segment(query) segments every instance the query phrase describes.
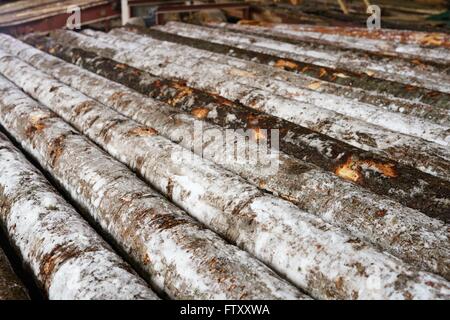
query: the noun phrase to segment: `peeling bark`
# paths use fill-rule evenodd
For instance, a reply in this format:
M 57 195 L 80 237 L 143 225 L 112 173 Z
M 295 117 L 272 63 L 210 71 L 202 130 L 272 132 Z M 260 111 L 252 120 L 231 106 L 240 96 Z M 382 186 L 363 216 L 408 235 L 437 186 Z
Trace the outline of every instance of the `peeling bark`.
M 236 100 L 259 111 L 263 111 L 340 140 L 344 141 L 368 151 L 372 151 L 440 177 L 449 180 L 450 164 L 450 151 L 445 147 L 427 142 L 417 138 L 388 131 L 384 129 L 353 118 L 347 117 L 322 108 L 288 99 L 282 96 L 274 95 L 267 91 L 253 86 L 258 82 L 263 81 L 258 77 L 252 77 L 251 72 L 204 59 L 192 57 L 184 57 L 185 47 L 162 42 L 143 52 L 143 46 L 132 42 L 123 41 L 116 37 L 104 34 L 101 39 L 97 39 L 72 32 L 62 31 L 52 35 L 63 42 L 70 43 L 88 50 L 97 50 L 99 54 L 142 69 L 147 70 L 159 76 L 184 79 L 191 86 L 218 94 L 230 100 Z M 265 80 L 268 84 L 272 82 L 269 78 Z
M 71 196 L 132 260 L 152 284 L 171 298 L 184 299 L 296 299 L 307 298 L 265 266 L 242 251 L 226 243 L 216 235 L 195 222 L 181 210 L 164 199 L 128 170 L 128 168 L 115 161 L 54 114 L 33 100 L 12 84 L 0 78 L 0 123 L 49 173 Z M 88 112 L 89 104 L 79 104 L 78 111 Z M 92 259 L 85 263 L 93 263 Z
M 110 153 L 128 165 L 172 200 L 206 225 L 259 258 L 313 296 L 319 298 L 387 298 L 391 299 L 418 298 L 440 298 L 445 299 L 450 297 L 450 287 L 444 279 L 428 273 L 415 271 L 396 258 L 383 254 L 360 241 L 350 237 L 338 229 L 298 209 L 288 202 L 262 193 L 237 177 L 195 156 L 189 151 L 159 136 L 154 129 L 140 125 L 55 80 L 15 58 L 3 54 L 0 60 L 1 71 L 29 94 L 57 113 Z M 64 154 L 63 149 L 58 152 L 51 152 L 52 163 L 56 167 Z M 101 186 L 108 181 L 102 181 L 95 192 L 102 194 Z M 75 163 L 74 158 L 77 154 L 70 154 L 70 160 Z M 87 172 L 77 169 L 73 176 L 78 176 L 78 172 Z M 105 168 L 103 160 L 101 168 Z
M 448 36 L 442 33 L 408 32 L 396 32 L 381 30 L 371 30 L 360 28 L 353 28 L 331 27 L 300 25 L 276 24 L 267 24 L 263 26 L 246 25 L 237 27 L 229 25 L 230 29 L 242 30 L 256 35 L 281 38 L 286 38 L 300 42 L 310 42 L 319 44 L 348 49 L 355 49 L 389 57 L 398 57 L 408 59 L 419 59 L 433 63 L 438 62 L 442 64 L 446 64 L 450 63 L 450 56 Z M 223 25 L 211 23 L 210 26 L 225 26 Z
M 399 82 L 408 85 L 420 86 L 430 90 L 434 90 L 446 93 L 450 93 L 449 65 L 436 62 L 426 62 L 416 59 L 405 59 L 388 57 L 372 53 L 362 52 L 358 50 L 345 49 L 329 44 L 310 43 L 295 41 L 290 41 L 284 37 L 271 36 L 271 38 L 258 35 L 247 34 L 245 30 L 250 27 L 242 25 L 225 24 L 222 34 L 226 30 L 248 40 L 254 50 L 266 53 L 278 55 L 327 67 L 336 67 L 341 69 L 363 73 L 366 72 L 371 72 L 372 76 L 381 79 Z
M 0 300 L 29 300 L 29 296 L 27 290 L 15 274 L 6 256 L 0 247 Z M 1 141 L 2 137 L 0 133 L 0 148 L 1 146 Z M 1 198 L 1 192 L 0 195 Z
M 282 152 L 312 163 L 321 168 L 334 173 L 351 159 L 353 170 L 358 178 L 357 184 L 378 194 L 388 196 L 405 205 L 419 210 L 430 216 L 449 222 L 449 200 L 450 188 L 449 183 L 411 168 L 374 155 L 281 119 L 258 112 L 234 102 L 186 86 L 181 82 L 161 79 L 134 68 L 83 50 L 60 45 L 47 38 L 29 38 L 28 41 L 43 50 L 107 78 L 125 85 L 143 94 L 147 94 L 195 116 L 199 110 L 206 111 L 206 116 L 201 119 L 227 129 L 254 128 L 280 129 L 280 148 Z M 300 176 L 304 172 L 310 170 L 311 166 L 296 160 L 283 160 L 277 174 L 266 178 L 262 176 L 258 178 L 259 168 L 248 173 L 245 167 L 234 166 L 226 168 L 233 170 L 254 183 L 256 179 L 264 181 L 258 184 L 260 188 L 276 193 L 300 205 L 302 209 L 316 213 L 325 210 L 324 201 L 313 206 L 315 195 L 325 201 L 330 195 L 336 202 L 349 192 L 339 193 L 348 188 L 333 186 L 337 182 L 321 184 L 331 188 L 320 188 L 325 192 L 329 192 L 327 197 L 316 190 L 306 197 L 304 185 L 308 180 L 292 179 L 292 175 Z M 122 94 L 114 94 L 107 90 L 89 90 L 90 86 L 83 86 L 87 90 L 98 99 L 103 92 L 111 94 L 108 104 L 136 121 L 155 126 L 161 133 L 174 141 L 192 149 L 189 139 L 179 139 L 179 137 L 192 137 L 192 124 L 188 117 L 178 116 L 170 121 L 164 120 L 179 113 L 161 104 L 145 103 L 134 95 L 123 94 L 123 89 L 116 88 Z M 61 68 L 61 63 L 49 61 L 35 50 L 11 38 L 0 38 L 2 47 L 32 63 L 38 64 L 44 69 L 54 70 L 53 63 Z M 56 73 L 62 80 L 82 91 L 82 85 L 78 80 L 80 76 L 71 81 L 69 77 L 77 72 L 69 68 Z M 387 176 L 365 164 L 375 164 L 379 167 L 395 168 L 396 176 Z M 342 205 L 338 212 L 348 208 L 350 216 L 352 212 L 358 212 L 350 202 Z M 214 162 L 223 164 L 223 158 L 220 153 L 210 154 Z M 86 79 L 85 84 L 99 85 L 103 81 Z M 204 144 L 205 156 L 208 156 L 208 145 Z M 190 125 L 182 130 L 181 126 L 186 122 Z M 387 232 L 393 236 L 397 232 Z M 337 220 L 343 214 L 337 214 Z M 108 86 L 115 87 L 110 82 Z M 211 145 L 211 150 L 217 150 Z M 141 107 L 148 104 L 148 108 Z M 374 204 L 373 209 L 379 207 Z
M 298 24 L 277 24 L 262 22 L 257 27 L 265 27 L 283 30 L 320 32 L 326 34 L 334 34 L 358 38 L 382 40 L 391 43 L 411 44 L 418 45 L 424 48 L 450 48 L 450 37 L 447 33 L 427 32 L 423 32 L 408 30 L 399 30 L 389 29 L 369 30 L 366 28 L 343 26 L 322 26 Z M 259 29 L 264 30 L 264 28 L 254 28 L 257 30 Z M 215 25 L 212 22 L 211 25 Z
M 120 257 L 116 255 L 102 239 L 54 189 L 45 179 L 20 153 L 4 136 L 0 134 L 0 199 L 1 207 L 0 214 L 1 222 L 13 244 L 45 294 L 50 299 L 90 299 L 157 299 L 156 295 L 148 287 Z M 36 116 L 34 130 L 41 130 L 40 119 Z M 5 80 L 0 80 L 2 87 Z
M 346 70 L 329 68 L 286 58 L 282 59 L 275 55 L 270 55 L 247 49 L 242 49 L 240 44 L 226 45 L 224 41 L 220 41 L 221 30 L 217 30 L 175 22 L 171 22 L 165 25 L 152 28 L 125 27 L 125 29 L 157 39 L 188 45 L 198 49 L 203 49 L 241 59 L 255 62 L 294 73 L 293 75 L 285 74 L 278 72 L 270 72 L 274 78 L 287 81 L 300 87 L 304 87 L 316 92 L 334 94 L 361 102 L 371 104 L 392 112 L 414 116 L 443 125 L 450 125 L 450 114 L 449 107 L 450 95 L 413 86 L 409 86 L 396 82 L 374 78 L 365 73 L 356 73 Z M 120 33 L 120 29 L 115 29 L 112 33 Z M 314 78 L 317 84 L 311 88 Z M 205 34 L 209 41 L 205 41 Z

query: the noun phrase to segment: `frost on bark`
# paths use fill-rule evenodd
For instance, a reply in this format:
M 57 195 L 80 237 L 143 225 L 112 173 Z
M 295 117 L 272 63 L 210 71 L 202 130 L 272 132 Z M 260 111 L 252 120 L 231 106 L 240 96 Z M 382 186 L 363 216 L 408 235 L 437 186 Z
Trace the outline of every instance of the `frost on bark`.
M 187 216 L 184 212 L 164 199 L 128 170 L 128 168 L 115 161 L 53 113 L 36 102 L 7 80 L 0 78 L 0 123 L 46 170 L 72 198 L 103 230 L 124 253 L 132 260 L 148 281 L 171 298 L 184 299 L 304 299 L 308 298 L 248 254 L 225 242 L 212 232 L 206 229 Z M 134 125 L 135 131 L 129 131 L 130 136 L 138 136 L 152 133 Z M 83 114 L 89 113 L 90 105 L 81 103 L 76 109 Z M 97 265 L 95 260 L 85 258 L 84 263 Z M 89 124 L 94 124 L 95 116 L 89 120 Z M 114 121 L 107 124 L 113 128 Z
M 268 113 L 338 139 L 346 141 L 354 146 L 378 153 L 403 163 L 416 167 L 421 170 L 443 178 L 448 179 L 450 151 L 444 146 L 427 142 L 421 139 L 406 135 L 399 134 L 338 113 L 309 104 L 296 101 L 253 86 L 260 81 L 261 77 L 253 77 L 251 72 L 213 61 L 189 56 L 185 57 L 185 47 L 162 42 L 144 51 L 142 45 L 120 39 L 107 34 L 101 34 L 101 39 L 89 37 L 71 32 L 62 31 L 55 33 L 54 37 L 66 43 L 70 43 L 88 50 L 96 50 L 101 55 L 114 58 L 122 63 L 127 63 L 135 67 L 149 71 L 159 76 L 173 78 L 180 78 L 184 80 L 190 85 L 222 96 L 230 100 L 236 100 L 254 109 Z M 269 79 L 261 78 L 266 82 L 270 83 Z M 241 84 L 244 79 L 247 84 Z
M 450 293 L 449 283 L 442 278 L 428 273 L 416 271 L 398 259 L 382 253 L 315 217 L 299 209 L 287 201 L 262 193 L 236 176 L 219 168 L 160 136 L 155 129 L 138 124 L 46 75 L 12 56 L 3 55 L 0 60 L 1 72 L 29 94 L 54 111 L 111 154 L 125 163 L 173 201 L 207 226 L 254 255 L 314 297 L 319 298 L 386 298 L 393 299 L 416 298 L 448 298 Z M 110 201 L 122 199 L 113 191 L 107 190 L 108 181 L 95 179 L 96 206 L 105 204 L 97 194 L 107 194 L 113 196 Z M 95 171 L 83 170 L 72 170 L 71 180 L 95 178 L 100 170 L 114 171 L 106 167 L 103 158 Z M 52 162 L 56 168 L 65 168 L 60 164 L 65 158 L 67 162 L 78 163 L 77 157 L 82 155 L 81 151 L 68 155 L 57 151 L 58 158 Z M 148 256 L 149 261 L 156 259 L 162 254 Z M 44 140 L 40 148 L 49 146 Z M 79 177 L 79 172 L 85 172 L 84 177 Z M 121 241 L 127 245 L 131 241 Z M 159 244 L 150 248 L 160 248 Z M 116 211 L 109 208 L 108 213 Z
M 7 257 L 4 253 L 0 247 L 0 301 L 5 300 L 28 300 L 29 298 L 27 290 L 18 278 L 14 272 L 9 262 Z M 0 148 L 2 147 L 1 142 L 2 136 L 0 132 Z M 0 191 L 0 203 L 3 202 L 2 197 Z
M 284 153 L 314 164 L 322 169 L 332 172 L 343 178 L 351 181 L 378 194 L 388 196 L 405 205 L 419 210 L 428 215 L 448 222 L 450 186 L 448 182 L 374 154 L 351 146 L 345 143 L 276 117 L 261 113 L 235 102 L 186 86 L 183 82 L 167 80 L 153 76 L 148 73 L 80 49 L 63 46 L 49 39 L 37 37 L 26 40 L 43 50 L 98 74 L 127 86 L 143 94 L 147 94 L 176 108 L 186 111 L 198 119 L 212 123 L 224 128 L 239 129 L 261 128 L 272 129 L 278 129 L 280 137 L 280 150 Z M 304 184 L 308 185 L 308 179 L 292 179 L 292 175 L 299 175 L 311 167 L 296 160 L 297 166 L 292 161 L 284 162 L 284 174 L 281 168 L 276 175 L 257 183 L 261 188 L 275 192 L 286 198 L 299 203 L 302 209 L 312 212 L 320 212 L 326 208 L 321 201 L 316 207 L 312 199 L 314 192 L 305 197 L 301 190 L 305 191 Z M 166 109 L 170 116 L 174 112 L 160 104 L 144 109 L 137 105 L 139 112 L 132 111 L 133 105 L 127 100 L 134 100 L 120 94 L 113 94 L 108 102 L 121 112 L 139 122 L 146 117 L 160 119 L 152 110 L 156 108 L 161 114 Z M 20 54 L 24 60 L 38 63 L 42 55 L 36 54 L 27 46 L 18 41 L 8 37 L 2 37 L 1 45 L 15 54 Z M 174 121 L 163 120 L 158 128 L 164 135 L 168 135 L 174 141 L 186 142 L 188 139 L 179 139 L 179 136 L 193 136 L 181 134 L 177 136 L 178 129 L 171 129 L 180 122 L 187 121 L 185 116 Z M 335 187 L 331 183 L 329 188 L 320 188 L 325 192 L 338 192 L 330 194 L 336 201 L 349 198 L 345 188 Z M 349 213 L 358 212 L 350 202 L 341 205 L 339 211 L 348 209 Z M 239 171 L 244 177 L 253 179 L 256 170 L 249 174 Z M 61 71 L 61 78 L 69 79 L 71 72 Z M 81 87 L 79 81 L 70 81 L 71 85 Z M 384 209 L 375 205 L 371 213 Z M 213 161 L 221 161 L 222 157 L 217 155 Z M 42 67 L 49 69 L 53 62 L 48 62 L 47 67 Z M 286 188 L 286 183 L 281 182 L 285 179 L 289 181 Z M 324 202 L 329 197 L 323 197 Z
M 45 179 L 5 137 L 0 134 L 0 199 L 1 205 L 0 218 L 9 238 L 47 297 L 53 299 L 157 299 L 156 295 L 152 292 L 143 280 L 136 275 L 129 265 L 116 255 L 94 230 L 81 217 L 53 188 Z M 4 80 L 1 80 L 2 86 L 1 90 L 4 95 Z
M 445 224 L 429 218 L 420 213 L 401 206 L 397 203 L 364 191 L 359 187 L 343 181 L 329 173 L 323 172 L 303 161 L 281 154 L 279 167 L 276 174 L 266 174 L 264 165 L 259 163 L 229 161 L 226 156 L 226 151 L 221 140 L 204 138 L 202 150 L 195 149 L 195 116 L 189 116 L 170 106 L 139 94 L 128 88 L 46 54 L 17 40 L 0 38 L 1 47 L 13 54 L 17 54 L 20 58 L 68 85 L 93 98 L 142 124 L 154 127 L 160 134 L 189 149 L 238 174 L 262 189 L 269 191 L 298 204 L 301 209 L 317 214 L 332 224 L 347 229 L 353 234 L 372 243 L 421 268 L 440 274 L 448 279 L 450 278 L 449 243 L 449 234 Z M 92 71 L 113 78 L 129 75 L 128 81 L 121 81 L 133 88 L 134 80 L 138 83 L 150 79 L 137 70 L 124 65 L 118 70 L 114 70 L 117 63 L 98 58 L 94 64 L 91 60 L 84 60 L 83 66 Z M 226 112 L 230 105 L 220 105 L 209 96 L 205 96 L 200 92 L 189 92 L 186 97 L 195 108 L 187 110 L 195 113 L 199 110 L 215 111 L 208 104 L 214 104 L 221 113 Z M 201 124 L 205 134 L 212 132 L 217 136 L 225 136 L 223 127 Z M 164 100 L 170 103 L 176 100 L 180 88 L 174 85 L 171 89 L 177 93 Z M 57 45 L 52 47 L 54 53 L 67 52 Z M 79 62 L 87 56 L 70 55 L 74 60 Z M 148 93 L 152 88 L 143 86 L 139 91 Z M 183 90 L 188 91 L 193 89 L 182 86 Z M 417 239 L 411 244 L 410 238 Z M 405 192 L 414 193 L 407 188 Z

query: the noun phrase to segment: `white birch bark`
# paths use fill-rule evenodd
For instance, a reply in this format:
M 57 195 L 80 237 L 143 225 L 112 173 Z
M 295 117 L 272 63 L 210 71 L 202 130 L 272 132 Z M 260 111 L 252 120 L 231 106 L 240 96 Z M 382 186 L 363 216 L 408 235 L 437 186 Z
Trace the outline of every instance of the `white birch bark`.
M 353 239 L 338 229 L 278 198 L 264 194 L 237 177 L 195 156 L 189 151 L 159 136 L 153 128 L 142 126 L 132 121 L 13 57 L 2 54 L 0 61 L 0 71 L 26 92 L 54 111 L 103 148 L 129 166 L 176 203 L 209 227 L 256 256 L 313 296 L 319 298 L 386 298 L 393 299 L 416 298 L 450 298 L 450 286 L 443 278 L 427 273 L 415 271 L 394 257 L 383 254 L 358 240 Z M 79 171 L 73 174 L 79 176 Z
M 83 299 L 159 299 L 147 285 L 102 239 L 82 218 L 54 189 L 46 180 L 4 136 L 0 133 L 0 182 L 1 222 L 18 252 L 45 294 L 50 299 Z
M 50 111 L 29 97 L 11 83 L 2 77 L 0 81 L 0 123 L 46 170 L 72 198 L 102 229 L 112 240 L 135 264 L 151 284 L 171 298 L 182 299 L 308 299 L 291 285 L 281 279 L 267 267 L 236 247 L 228 244 L 212 232 L 197 223 L 178 208 L 166 200 L 140 180 L 123 165 L 114 160 Z M 90 105 L 84 105 L 86 112 Z

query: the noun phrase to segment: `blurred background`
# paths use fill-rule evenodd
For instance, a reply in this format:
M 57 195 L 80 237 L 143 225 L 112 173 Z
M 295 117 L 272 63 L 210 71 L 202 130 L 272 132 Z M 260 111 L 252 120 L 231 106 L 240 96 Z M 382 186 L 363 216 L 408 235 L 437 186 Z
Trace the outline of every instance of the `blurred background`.
M 22 0 L 20 1 L 0 1 L 0 31 L 16 35 L 39 31 L 47 31 L 64 27 L 74 8 L 79 8 L 81 26 L 106 30 L 126 23 L 149 26 L 156 24 L 163 24 L 168 21 L 181 21 L 201 24 L 207 22 L 216 22 L 220 21 L 250 23 L 266 22 L 285 23 L 299 23 L 319 25 L 354 26 L 365 27 L 368 15 L 366 11 L 368 6 L 377 5 L 381 8 L 382 28 L 448 32 L 450 27 L 449 8 L 449 0 L 290 0 L 262 0 L 244 1 L 232 0 L 196 1 L 106 0 L 68 0 L 64 1 L 48 0 Z

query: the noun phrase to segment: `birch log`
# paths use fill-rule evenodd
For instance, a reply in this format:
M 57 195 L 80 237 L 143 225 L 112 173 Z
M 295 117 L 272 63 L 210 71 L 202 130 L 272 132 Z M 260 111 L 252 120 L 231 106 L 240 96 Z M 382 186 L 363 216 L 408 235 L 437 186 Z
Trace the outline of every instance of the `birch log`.
M 420 87 L 408 86 L 396 82 L 374 78 L 365 73 L 356 73 L 345 70 L 329 68 L 306 63 L 291 59 L 283 59 L 279 57 L 233 46 L 211 42 L 199 38 L 198 32 L 212 33 L 210 29 L 192 25 L 175 22 L 170 22 L 165 25 L 152 28 L 127 27 L 123 30 L 129 30 L 139 34 L 147 35 L 153 38 L 188 45 L 199 49 L 203 49 L 245 60 L 255 62 L 294 73 L 292 74 L 268 72 L 276 79 L 281 79 L 297 86 L 307 88 L 315 92 L 332 94 L 344 97 L 355 103 L 352 99 L 364 103 L 370 104 L 392 112 L 418 117 L 435 123 L 450 126 L 450 111 L 448 107 L 450 99 L 450 95 L 434 91 L 430 91 Z M 111 32 L 118 33 L 123 29 L 118 29 Z M 314 86 L 310 85 L 315 82 Z
M 128 88 L 46 54 L 17 40 L 6 37 L 0 38 L 0 43 L 3 49 L 17 55 L 40 70 L 50 73 L 53 77 L 144 125 L 152 126 L 162 135 L 236 173 L 263 189 L 272 192 L 297 204 L 301 209 L 317 214 L 332 224 L 346 229 L 358 237 L 366 240 L 419 267 L 439 274 L 450 280 L 450 263 L 449 232 L 444 223 L 435 221 L 415 211 L 403 207 L 393 202 L 364 191 L 357 187 L 302 161 L 279 154 L 280 166 L 275 174 L 265 174 L 265 167 L 259 163 L 228 161 L 221 139 L 204 140 L 202 150 L 195 149 L 195 120 L 171 107 L 139 94 Z M 215 132 L 225 137 L 224 128 L 202 125 L 204 132 Z M 121 67 L 119 74 L 124 74 L 128 69 Z M 111 72 L 114 68 L 106 66 L 105 70 Z M 136 79 L 136 73 L 132 72 L 131 79 Z M 203 108 L 199 102 L 192 105 Z M 95 68 L 101 67 L 98 59 Z M 389 216 L 396 219 L 395 224 Z M 326 203 L 335 203 L 328 207 Z
M 320 26 L 300 24 L 275 24 L 263 22 L 254 30 L 264 30 L 268 28 L 275 30 L 309 31 L 314 32 L 320 32 L 324 34 L 333 34 L 358 38 L 369 39 L 377 39 L 392 43 L 408 44 L 419 45 L 424 48 L 450 48 L 450 35 L 443 33 L 432 32 L 434 33 L 406 30 L 384 29 L 374 30 L 368 30 L 367 28 L 343 26 Z M 209 25 L 218 25 L 211 22 Z
M 0 133 L 0 161 L 1 165 L 0 180 L 1 223 L 7 231 L 8 235 L 24 262 L 30 270 L 45 294 L 50 299 L 90 299 L 158 299 L 143 280 L 136 275 L 129 265 L 124 262 L 79 215 L 51 186 L 45 179 L 20 153 L 4 136 Z
M 102 228 L 112 239 L 135 263 L 149 282 L 172 298 L 183 299 L 288 299 L 307 298 L 277 276 L 268 268 L 245 253 L 226 243 L 219 237 L 192 220 L 181 210 L 164 199 L 133 174 L 124 166 L 115 161 L 86 139 L 54 114 L 33 100 L 8 81 L 1 78 L 0 87 L 3 94 L 0 98 L 0 111 L 1 123 L 22 145 L 54 178 L 71 196 Z
M 15 58 L 3 54 L 0 59 L 1 71 L 25 91 L 53 110 L 99 145 L 128 165 L 177 204 L 206 225 L 260 259 L 316 298 L 345 298 L 376 299 L 385 298 L 394 299 L 419 298 L 448 299 L 450 295 L 450 284 L 442 278 L 428 273 L 415 271 L 401 261 L 389 255 L 383 254 L 360 241 L 350 237 L 338 229 L 278 198 L 264 194 L 237 177 L 196 156 L 189 151 L 159 136 L 155 129 L 139 125 L 108 108 L 57 81 Z M 53 152 L 53 163 L 61 162 L 60 152 Z M 83 170 L 75 170 L 75 177 Z
M 28 292 L 16 275 L 13 270 L 9 262 L 7 257 L 4 253 L 0 247 L 0 301 L 5 300 L 29 300 Z
M 450 143 L 450 127 L 440 125 L 418 118 L 388 111 L 369 104 L 357 102 L 340 95 L 324 93 L 318 93 L 311 90 L 311 83 L 315 84 L 314 88 L 323 84 L 312 80 L 300 87 L 291 83 L 286 81 L 274 80 L 280 78 L 278 69 L 274 73 L 272 68 L 268 68 L 252 62 L 246 62 L 242 63 L 236 60 L 232 60 L 227 64 L 231 67 L 241 68 L 243 70 L 251 70 L 251 75 L 252 81 L 246 81 L 245 85 L 255 85 L 257 81 L 253 78 L 262 79 L 268 79 L 256 87 L 277 95 L 290 98 L 299 102 L 316 107 L 318 107 L 335 112 L 339 115 L 344 115 L 370 123 L 374 125 L 383 127 L 392 131 L 410 135 L 446 146 Z M 110 33 L 121 39 L 142 45 L 143 50 L 148 49 L 153 39 L 133 33 L 116 29 Z M 213 54 L 205 54 L 205 50 L 201 50 L 205 58 L 213 60 L 219 63 L 223 62 L 223 55 Z M 198 35 L 197 29 L 187 31 L 194 36 Z M 195 52 L 191 57 L 195 59 L 199 54 Z M 102 37 L 102 34 L 93 33 L 93 35 Z M 191 43 L 196 41 L 196 39 L 191 39 Z M 450 109 L 448 119 L 450 120 Z M 159 41 L 153 44 L 158 45 Z M 238 77 L 241 82 L 242 77 Z
M 414 169 L 361 150 L 276 117 L 254 111 L 239 104 L 186 86 L 178 81 L 170 81 L 155 77 L 147 73 L 134 68 L 80 49 L 62 46 L 47 38 L 34 37 L 26 39 L 31 43 L 68 61 L 120 83 L 144 94 L 148 94 L 175 107 L 188 112 L 198 118 L 225 128 L 237 129 L 248 128 L 266 128 L 279 130 L 280 148 L 282 152 L 314 164 L 323 169 L 332 172 L 345 179 L 350 180 L 380 195 L 386 195 L 405 205 L 419 210 L 428 215 L 448 222 L 450 186 L 448 182 Z M 294 184 L 291 175 L 301 175 L 301 165 L 289 165 L 292 161 L 283 160 L 286 168 L 286 176 L 281 176 L 282 168 L 278 169 L 278 174 L 267 179 L 260 179 L 258 184 L 261 188 L 274 192 L 300 205 L 302 209 L 317 213 L 328 208 L 322 203 L 313 207 L 311 197 L 321 192 L 316 191 L 305 197 L 301 191 L 306 189 L 302 186 L 310 180 L 297 179 Z M 159 103 L 156 108 L 160 111 L 157 117 L 152 111 L 152 106 L 145 109 L 138 106 L 139 112 L 135 113 L 131 110 L 134 103 L 126 95 L 118 94 L 111 97 L 108 103 L 124 114 L 142 122 L 145 117 L 159 119 L 163 110 L 170 110 Z M 43 56 L 22 43 L 9 37 L 0 37 L 2 47 L 32 63 L 39 63 L 45 69 Z M 172 121 L 163 122 L 158 130 L 175 142 L 186 143 L 186 139 L 180 139 L 177 135 L 178 129 L 165 129 Z M 68 80 L 74 71 L 58 73 L 61 79 L 82 90 L 79 81 Z M 248 174 L 239 166 L 229 170 L 238 170 L 240 174 L 252 181 L 260 168 Z M 338 217 L 342 215 L 342 210 L 349 209 L 350 213 L 355 211 L 352 202 L 340 206 Z M 335 200 L 347 198 L 324 188 Z M 186 118 L 177 118 L 176 124 L 186 122 Z M 224 158 L 216 155 L 214 161 L 218 163 Z M 347 188 L 329 187 L 336 192 Z M 284 179 L 290 180 L 289 187 L 285 187 Z M 46 69 L 54 69 L 51 61 Z M 192 134 L 180 134 L 180 136 L 191 137 Z M 393 168 L 396 176 L 389 174 Z M 385 174 L 381 171 L 375 168 L 384 168 Z M 175 111 L 168 111 L 171 117 Z M 98 81 L 94 81 L 92 85 L 98 85 Z M 392 235 L 397 233 L 387 232 Z M 322 195 L 323 199 L 329 199 Z
M 239 30 L 263 36 L 273 36 L 279 38 L 286 38 L 294 40 L 298 42 L 308 42 L 341 47 L 339 48 L 355 49 L 383 55 L 401 57 L 409 59 L 419 59 L 430 62 L 450 63 L 450 49 L 445 47 L 445 40 L 449 37 L 443 33 L 405 32 L 386 32 L 382 30 L 369 30 L 361 28 L 326 27 L 320 26 L 278 24 L 271 24 L 263 26 L 254 26 L 248 25 L 240 26 Z
M 429 62 L 425 63 L 416 59 L 415 60 L 386 57 L 374 54 L 370 54 L 356 50 L 343 49 L 333 46 L 302 42 L 297 42 L 294 44 L 284 42 L 285 39 L 271 39 L 264 37 L 234 31 L 245 30 L 248 26 L 226 24 L 226 28 L 232 31 L 221 30 L 222 38 L 241 38 L 256 51 L 273 54 L 302 61 L 308 62 L 327 67 L 336 67 L 352 71 L 373 73 L 373 77 L 399 82 L 408 85 L 420 86 L 433 90 L 450 93 L 450 79 L 448 75 L 448 65 Z
M 123 41 L 116 37 L 104 34 L 101 40 L 66 31 L 54 33 L 55 38 L 62 42 L 70 43 L 88 50 L 97 50 L 100 55 L 115 59 L 122 63 L 127 63 L 135 67 L 149 71 L 159 76 L 184 79 L 189 85 L 218 94 L 230 100 L 236 100 L 259 111 L 263 111 L 322 133 L 347 142 L 363 149 L 376 152 L 403 163 L 414 166 L 423 171 L 449 180 L 449 166 L 450 152 L 445 147 L 427 142 L 413 137 L 390 132 L 386 130 L 349 117 L 341 116 L 334 112 L 274 95 L 250 85 L 242 85 L 242 79 L 253 83 L 258 82 L 258 78 L 247 77 L 251 72 L 228 66 L 204 59 L 184 58 L 185 47 L 163 43 L 144 52 L 141 45 Z

